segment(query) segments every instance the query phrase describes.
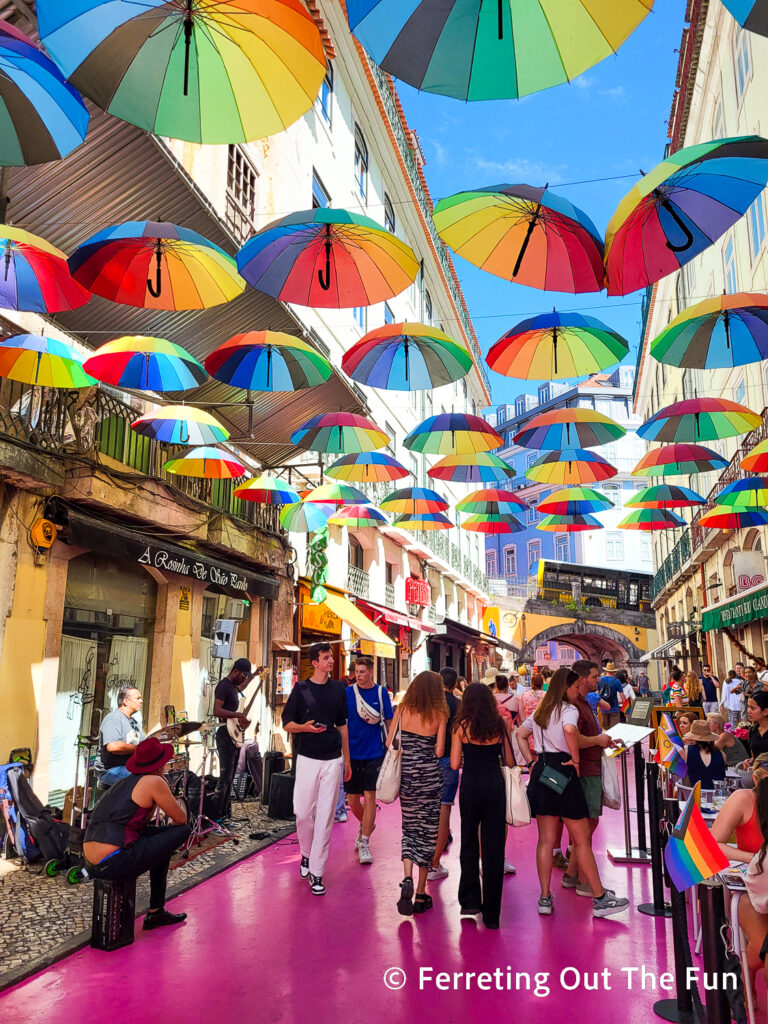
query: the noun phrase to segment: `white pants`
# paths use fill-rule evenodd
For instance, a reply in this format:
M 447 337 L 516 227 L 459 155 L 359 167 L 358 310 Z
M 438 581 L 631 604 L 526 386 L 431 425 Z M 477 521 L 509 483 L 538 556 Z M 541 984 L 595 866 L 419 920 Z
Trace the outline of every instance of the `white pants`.
M 719 703 L 716 701 L 706 701 L 706 700 L 702 702 L 703 704 L 703 709 L 705 716 L 711 713 L 718 713 Z
M 293 803 L 301 855 L 309 858 L 309 870 L 312 875 L 322 876 L 328 856 L 334 815 L 340 783 L 343 773 L 343 757 L 332 760 L 319 760 L 298 755 L 296 759 L 296 768 Z

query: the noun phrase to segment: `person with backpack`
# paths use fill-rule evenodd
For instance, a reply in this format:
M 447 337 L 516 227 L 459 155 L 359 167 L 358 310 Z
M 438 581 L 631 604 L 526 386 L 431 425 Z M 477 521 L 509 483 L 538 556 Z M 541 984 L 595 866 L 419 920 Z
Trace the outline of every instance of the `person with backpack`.
M 497 674 L 495 678 L 495 684 L 493 695 L 497 702 L 499 712 L 510 730 L 517 726 L 520 712 L 520 699 L 515 692 L 510 690 L 508 677 L 502 674 Z
M 604 672 L 599 681 L 599 697 L 609 704 L 610 710 L 602 712 L 603 726 L 606 730 L 619 723 L 621 715 L 619 702 L 619 698 L 623 692 L 623 685 L 621 681 L 615 674 L 615 667 L 613 661 L 608 661 L 604 667 Z

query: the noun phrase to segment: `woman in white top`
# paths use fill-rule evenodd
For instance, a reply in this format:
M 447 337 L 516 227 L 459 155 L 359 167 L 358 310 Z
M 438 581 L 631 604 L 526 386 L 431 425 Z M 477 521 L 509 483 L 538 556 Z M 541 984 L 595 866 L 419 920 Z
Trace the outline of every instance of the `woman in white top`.
M 586 801 L 579 777 L 578 710 L 573 704 L 578 692 L 579 676 L 569 669 L 560 668 L 551 677 L 548 690 L 533 714 L 519 729 L 517 735 L 526 760 L 533 759 L 530 742 L 532 736 L 537 756 L 528 788 L 528 794 L 532 815 L 536 816 L 538 832 L 537 867 L 541 889 L 538 905 L 539 914 L 552 915 L 553 903 L 550 886 L 553 866 L 552 850 L 557 844 L 559 820 L 562 819 L 572 838 L 572 857 L 576 857 L 580 878 L 588 883 L 593 893 L 593 917 L 606 917 L 620 912 L 628 906 L 628 900 L 617 898 L 614 892 L 603 887 L 591 846 L 591 832 Z M 544 780 L 554 774 L 558 790 L 554 789 Z

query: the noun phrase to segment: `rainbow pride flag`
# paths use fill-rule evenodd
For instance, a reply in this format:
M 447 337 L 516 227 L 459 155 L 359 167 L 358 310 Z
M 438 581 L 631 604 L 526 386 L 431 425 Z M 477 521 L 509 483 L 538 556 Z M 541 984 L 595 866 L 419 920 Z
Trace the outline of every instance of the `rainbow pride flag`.
M 729 863 L 728 859 L 718 846 L 704 820 L 699 807 L 700 783 L 697 783 L 687 800 L 677 824 L 673 829 L 665 849 L 665 863 L 672 881 L 678 891 L 683 891 L 727 868 Z
M 634 699 L 634 692 L 629 684 L 624 687 L 620 703 L 620 710 L 623 714 L 629 709 Z
M 687 773 L 686 752 L 685 747 L 674 722 L 667 713 L 662 713 L 656 737 L 656 751 L 655 760 L 674 775 L 682 779 Z

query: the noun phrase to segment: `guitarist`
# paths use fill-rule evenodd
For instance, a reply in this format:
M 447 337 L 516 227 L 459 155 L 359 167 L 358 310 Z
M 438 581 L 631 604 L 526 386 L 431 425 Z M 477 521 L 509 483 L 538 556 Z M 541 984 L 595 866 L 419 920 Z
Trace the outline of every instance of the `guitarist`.
M 226 720 L 234 718 L 243 729 L 247 728 L 250 722 L 246 715 L 239 712 L 240 694 L 247 686 L 255 674 L 248 659 L 239 657 L 234 663 L 228 675 L 221 679 L 216 686 L 214 694 L 214 714 L 221 723 L 216 733 L 216 744 L 218 753 L 220 774 L 215 793 L 216 804 L 220 809 L 222 817 L 229 817 L 231 789 L 239 753 L 239 749 L 229 733 Z

